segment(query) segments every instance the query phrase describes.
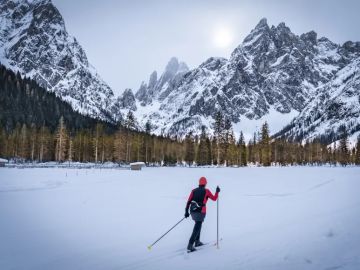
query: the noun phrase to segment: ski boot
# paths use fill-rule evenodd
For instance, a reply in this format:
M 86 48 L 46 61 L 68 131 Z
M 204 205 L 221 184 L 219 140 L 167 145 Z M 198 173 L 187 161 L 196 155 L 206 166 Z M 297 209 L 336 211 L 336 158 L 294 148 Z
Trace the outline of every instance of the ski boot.
M 205 245 L 199 240 L 197 241 L 195 241 L 195 247 L 199 247 Z
M 193 252 L 196 251 L 196 250 L 193 245 L 194 244 L 190 244 L 190 242 L 187 247 L 187 251 L 189 252 Z

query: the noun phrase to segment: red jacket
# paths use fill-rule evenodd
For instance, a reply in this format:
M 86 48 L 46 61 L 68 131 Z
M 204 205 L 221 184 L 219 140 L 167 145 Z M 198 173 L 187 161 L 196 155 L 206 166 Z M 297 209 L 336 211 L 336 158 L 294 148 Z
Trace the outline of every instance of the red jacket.
M 218 193 L 216 192 L 214 196 L 209 189 L 205 189 L 205 193 L 204 191 L 204 187 L 201 187 L 201 186 L 197 188 L 193 190 L 192 190 L 189 196 L 187 203 L 187 210 L 192 200 L 194 200 L 200 203 L 202 203 L 203 206 L 202 207 L 201 213 L 206 213 L 206 205 L 207 201 L 209 198 L 214 201 L 216 201 L 218 197 Z M 201 199 L 202 201 L 202 202 L 200 201 Z

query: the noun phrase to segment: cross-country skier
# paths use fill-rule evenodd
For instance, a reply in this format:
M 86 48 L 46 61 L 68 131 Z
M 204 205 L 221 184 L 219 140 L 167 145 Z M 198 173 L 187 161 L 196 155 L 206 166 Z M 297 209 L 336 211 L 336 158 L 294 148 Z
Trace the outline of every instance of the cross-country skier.
M 212 201 L 216 201 L 218 197 L 218 193 L 220 192 L 220 188 L 217 186 L 215 195 L 212 194 L 210 190 L 205 188 L 208 180 L 204 177 L 199 178 L 199 187 L 192 190 L 190 194 L 186 205 L 185 214 L 185 218 L 190 217 L 189 210 L 190 209 L 191 216 L 195 223 L 192 234 L 189 241 L 187 248 L 188 251 L 191 252 L 195 251 L 194 244 L 196 248 L 197 247 L 204 245 L 200 240 L 201 227 L 206 215 L 206 204 L 209 197 Z

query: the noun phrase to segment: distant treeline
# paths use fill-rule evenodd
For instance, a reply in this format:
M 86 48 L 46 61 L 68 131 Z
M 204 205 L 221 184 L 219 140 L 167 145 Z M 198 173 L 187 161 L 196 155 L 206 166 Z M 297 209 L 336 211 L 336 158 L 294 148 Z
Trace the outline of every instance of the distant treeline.
M 221 112 L 217 112 L 213 129 L 213 134 L 207 134 L 204 126 L 199 136 L 190 133 L 184 138 L 175 138 L 151 135 L 152 127 L 150 121 L 146 124 L 144 132 L 137 130 L 138 124 L 131 110 L 121 123 L 115 124 L 105 122 L 82 115 L 74 111 L 69 104 L 39 86 L 33 81 L 20 76 L 0 65 L 0 157 L 16 160 L 20 162 L 68 161 L 91 162 L 102 163 L 108 161 L 123 163 L 128 163 L 134 161 L 143 161 L 149 164 L 157 164 L 167 166 L 185 163 L 194 166 L 216 165 L 235 166 L 246 166 L 250 163 L 265 166 L 269 166 L 273 164 L 285 165 L 360 164 L 360 140 L 355 147 L 349 148 L 348 137 L 346 129 L 342 128 L 339 142 L 330 146 L 317 140 L 305 143 L 291 142 L 284 139 L 274 139 L 270 137 L 268 124 L 264 123 L 260 131 L 255 133 L 252 139 L 246 143 L 242 132 L 237 140 L 234 136 L 231 120 L 224 118 Z

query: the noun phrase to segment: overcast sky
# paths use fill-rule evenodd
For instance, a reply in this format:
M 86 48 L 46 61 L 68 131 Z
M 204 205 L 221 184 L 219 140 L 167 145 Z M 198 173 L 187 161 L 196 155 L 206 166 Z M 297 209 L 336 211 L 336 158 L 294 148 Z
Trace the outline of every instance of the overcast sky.
M 90 62 L 98 71 L 102 77 L 113 89 L 115 93 L 120 93 L 126 88 L 132 88 L 135 92 L 143 80 L 147 80 L 153 69 L 162 72 L 169 59 L 174 56 L 187 63 L 190 68 L 196 67 L 211 56 L 220 56 L 228 58 L 231 52 L 255 26 L 261 18 L 267 17 L 269 25 L 277 25 L 281 22 L 285 22 L 296 35 L 313 30 L 318 33 L 318 37 L 325 36 L 337 43 L 342 43 L 348 40 L 360 41 L 360 21 L 359 17 L 360 1 L 356 0 L 341 1 L 337 0 L 300 0 L 296 1 L 286 0 L 271 1 L 267 0 L 251 0 L 247 1 L 239 0 L 165 0 L 131 0 L 127 1 L 115 0 L 52 0 L 64 17 L 67 29 L 70 34 L 76 37 L 85 50 Z

